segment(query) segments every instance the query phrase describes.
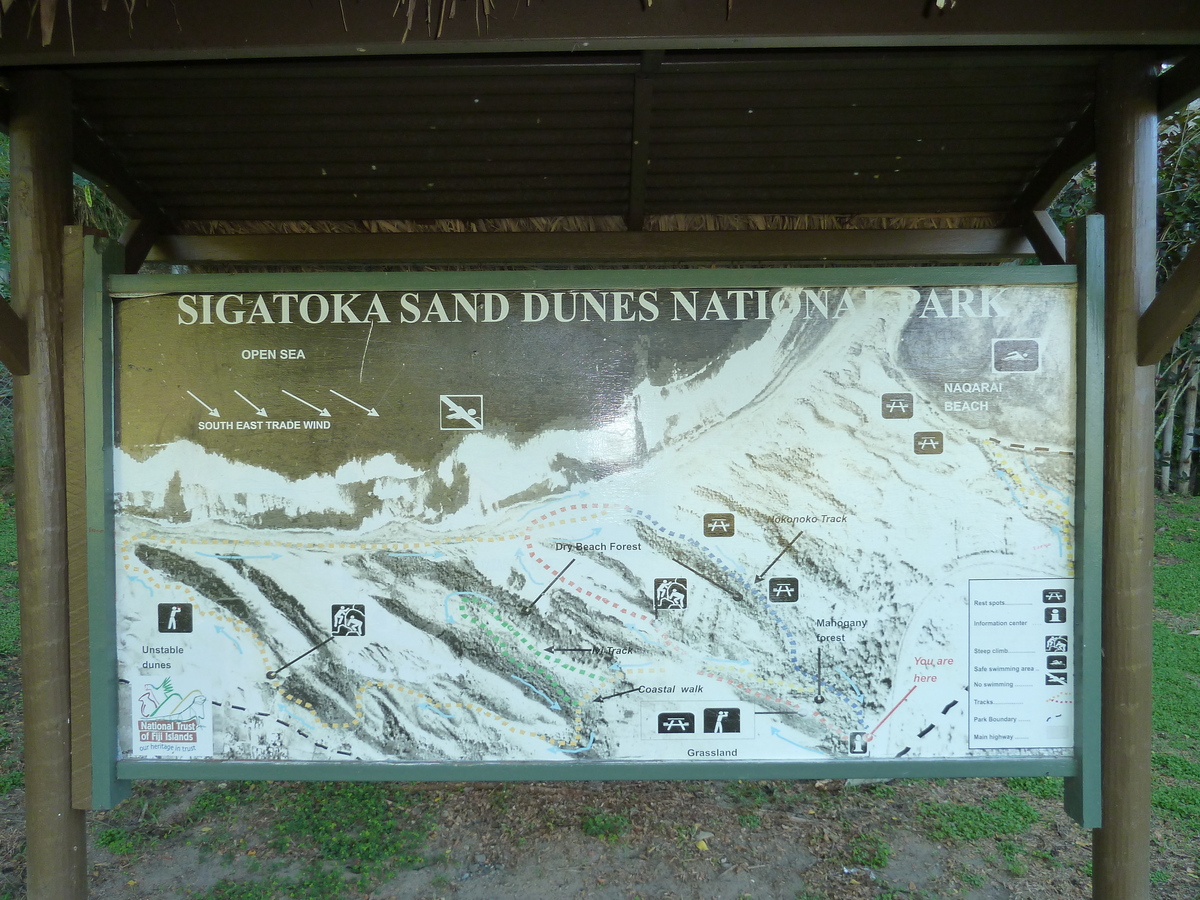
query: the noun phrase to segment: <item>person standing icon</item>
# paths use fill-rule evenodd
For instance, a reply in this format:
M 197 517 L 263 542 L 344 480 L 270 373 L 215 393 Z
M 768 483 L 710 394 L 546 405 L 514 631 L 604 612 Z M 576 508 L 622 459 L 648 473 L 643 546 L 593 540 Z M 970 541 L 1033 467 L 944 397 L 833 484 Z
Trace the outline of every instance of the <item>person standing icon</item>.
M 177 618 L 178 614 L 181 610 L 181 607 L 176 605 L 171 607 L 171 609 L 167 624 L 167 631 L 173 631 L 177 630 Z

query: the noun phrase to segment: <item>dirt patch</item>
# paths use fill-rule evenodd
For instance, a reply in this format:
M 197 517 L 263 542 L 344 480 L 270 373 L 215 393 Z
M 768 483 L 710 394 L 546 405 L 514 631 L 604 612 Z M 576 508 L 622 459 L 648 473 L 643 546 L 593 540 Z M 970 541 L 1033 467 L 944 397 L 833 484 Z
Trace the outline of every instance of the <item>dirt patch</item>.
M 1090 897 L 1088 834 L 1066 819 L 1058 801 L 1015 792 L 1038 812 L 1036 821 L 1020 835 L 961 843 L 930 838 L 923 830 L 929 803 L 948 808 L 977 806 L 1015 791 L 1001 779 L 854 786 L 839 782 L 647 782 L 578 784 L 470 784 L 421 786 L 434 825 L 417 867 L 396 872 L 362 892 L 347 886 L 345 897 L 488 900 L 500 897 L 705 900 L 854 900 L 858 898 L 968 898 L 972 900 L 1030 900 Z M 94 847 L 93 897 L 114 900 L 187 896 L 187 890 L 203 892 L 222 878 L 243 882 L 298 872 L 303 861 L 271 844 L 271 809 L 240 807 L 233 816 L 200 820 L 180 829 L 157 821 L 168 832 L 139 851 L 120 854 Z M 120 819 L 109 814 L 97 826 Z

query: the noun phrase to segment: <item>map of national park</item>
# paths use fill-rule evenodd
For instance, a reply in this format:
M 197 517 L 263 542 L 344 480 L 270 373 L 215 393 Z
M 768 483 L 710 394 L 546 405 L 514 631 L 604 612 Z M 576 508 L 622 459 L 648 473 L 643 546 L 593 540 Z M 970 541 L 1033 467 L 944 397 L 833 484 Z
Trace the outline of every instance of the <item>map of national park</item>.
M 118 675 L 121 687 L 122 759 L 485 761 L 521 762 L 862 759 L 1072 755 L 1075 466 L 1075 285 L 739 285 L 737 272 L 722 273 L 724 287 L 689 287 L 687 273 L 658 273 L 619 289 L 577 288 L 486 290 L 486 274 L 394 279 L 387 290 L 189 291 L 117 300 L 114 480 Z

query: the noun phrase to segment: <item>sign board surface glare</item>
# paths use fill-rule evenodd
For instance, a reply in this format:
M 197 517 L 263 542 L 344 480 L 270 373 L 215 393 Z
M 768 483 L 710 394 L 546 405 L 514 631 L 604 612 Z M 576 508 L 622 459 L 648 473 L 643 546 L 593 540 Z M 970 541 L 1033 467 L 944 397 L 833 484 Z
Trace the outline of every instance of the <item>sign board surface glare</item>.
M 121 760 L 504 762 L 1069 758 L 1073 754 L 1076 377 L 1075 284 L 923 284 L 912 269 L 911 285 L 748 284 L 735 273 L 657 273 L 657 280 L 597 290 L 581 272 L 575 289 L 489 290 L 487 274 L 459 275 L 450 287 L 370 290 L 185 291 L 115 303 L 116 443 L 113 455 Z

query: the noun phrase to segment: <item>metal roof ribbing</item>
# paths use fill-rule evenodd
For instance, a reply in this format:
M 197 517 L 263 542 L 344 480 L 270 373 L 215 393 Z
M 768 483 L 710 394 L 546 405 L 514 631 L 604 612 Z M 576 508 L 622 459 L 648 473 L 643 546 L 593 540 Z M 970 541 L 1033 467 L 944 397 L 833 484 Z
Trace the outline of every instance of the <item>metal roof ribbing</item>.
M 134 181 L 173 219 L 402 219 L 624 214 L 641 203 L 645 214 L 701 212 L 771 213 L 996 212 L 1009 210 L 1022 187 L 1092 102 L 1095 51 L 993 50 L 941 52 L 922 50 L 867 54 L 856 51 L 765 51 L 754 53 L 595 54 L 462 58 L 161 66 L 83 67 L 72 71 L 77 111 Z M 639 160 L 645 173 L 632 177 Z

